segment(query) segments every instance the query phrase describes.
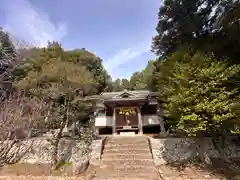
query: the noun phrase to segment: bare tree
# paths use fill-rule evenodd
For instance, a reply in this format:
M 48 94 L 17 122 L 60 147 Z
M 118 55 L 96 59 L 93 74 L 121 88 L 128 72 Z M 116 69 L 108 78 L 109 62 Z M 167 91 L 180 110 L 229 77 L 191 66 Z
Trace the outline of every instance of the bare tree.
M 10 97 L 0 105 L 0 130 L 1 128 L 0 135 L 0 165 L 16 163 L 20 157 L 15 154 L 19 151 L 13 151 L 14 145 L 34 135 L 36 132 L 41 130 L 41 125 L 44 124 L 44 119 L 46 112 L 46 106 L 43 102 L 36 99 L 27 97 L 22 95 L 16 96 L 18 95 L 14 95 Z

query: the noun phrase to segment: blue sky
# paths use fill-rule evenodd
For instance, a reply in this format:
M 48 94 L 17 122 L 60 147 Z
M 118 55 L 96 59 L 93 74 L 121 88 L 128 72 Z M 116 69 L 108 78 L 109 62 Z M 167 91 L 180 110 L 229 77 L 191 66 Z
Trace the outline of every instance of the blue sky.
M 85 48 L 103 59 L 104 66 L 114 80 L 118 77 L 123 78 L 129 78 L 133 72 L 143 69 L 149 60 L 156 58 L 150 51 L 152 37 L 156 34 L 155 30 L 157 22 L 157 16 L 158 10 L 161 4 L 161 0 L 0 0 L 0 26 L 11 33 L 17 38 L 38 46 L 45 46 L 48 40 L 52 40 L 59 41 L 65 49 L 70 49 Z

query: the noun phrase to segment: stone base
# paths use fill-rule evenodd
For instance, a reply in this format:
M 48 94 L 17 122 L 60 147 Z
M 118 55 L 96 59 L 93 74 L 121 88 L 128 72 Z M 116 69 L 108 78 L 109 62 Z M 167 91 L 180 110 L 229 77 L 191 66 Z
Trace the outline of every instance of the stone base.
M 91 145 L 91 149 L 90 162 L 89 160 L 90 165 L 99 166 L 101 161 L 102 150 L 103 146 L 103 139 L 99 139 L 101 140 L 94 140 Z
M 120 135 L 123 136 L 135 136 L 136 135 L 135 132 L 120 132 Z

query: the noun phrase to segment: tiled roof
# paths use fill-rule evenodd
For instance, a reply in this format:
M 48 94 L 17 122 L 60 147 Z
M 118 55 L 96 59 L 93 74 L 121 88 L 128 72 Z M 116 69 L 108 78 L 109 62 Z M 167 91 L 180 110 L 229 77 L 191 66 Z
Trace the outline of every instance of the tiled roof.
M 124 93 L 125 95 L 125 93 L 133 96 L 138 98 L 142 98 L 146 97 L 151 94 L 151 92 L 146 90 L 133 91 L 129 91 L 125 90 L 124 91 L 116 92 L 105 92 L 100 95 L 102 95 L 104 99 L 108 99 L 123 95 Z
M 89 99 L 102 100 L 109 101 L 114 100 L 133 100 L 144 99 L 148 98 L 149 94 L 150 96 L 154 95 L 154 93 L 150 91 L 146 90 L 139 90 L 131 91 L 123 90 L 125 91 L 115 92 L 105 92 L 99 95 L 96 95 L 88 97 Z M 128 95 L 128 97 L 123 97 L 124 95 Z

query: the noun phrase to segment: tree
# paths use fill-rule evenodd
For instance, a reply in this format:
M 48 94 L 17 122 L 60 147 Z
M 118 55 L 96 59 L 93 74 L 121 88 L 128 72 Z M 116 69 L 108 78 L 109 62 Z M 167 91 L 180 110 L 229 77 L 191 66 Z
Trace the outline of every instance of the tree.
M 239 88 L 237 82 L 239 78 L 240 69 L 240 65 L 231 65 L 228 59 L 223 59 L 220 61 L 212 56 L 206 55 L 200 53 L 194 54 L 183 52 L 176 52 L 171 56 L 158 64 L 158 72 L 154 73 L 157 84 L 157 88 L 161 93 L 160 99 L 165 102 L 163 105 L 165 118 L 171 131 L 181 135 L 202 137 L 207 135 L 212 137 L 212 141 L 221 158 L 225 161 L 234 164 L 231 160 L 229 160 L 222 149 L 224 142 L 225 138 L 232 135 L 240 135 L 239 111 L 240 113 L 239 104 L 240 97 Z M 204 157 L 200 156 L 203 161 L 210 163 L 207 153 Z
M 142 89 L 146 89 L 153 90 L 152 87 L 153 85 L 152 78 L 153 80 L 152 75 L 154 71 L 154 62 L 156 61 L 150 60 L 147 65 L 145 69 L 144 69 L 140 72 L 134 72 L 130 79 L 130 83 L 131 89 L 138 90 Z
M 70 51 L 66 51 L 59 47 L 62 52 L 62 58 L 69 62 L 73 63 L 77 66 L 83 66 L 87 69 L 86 70 L 92 73 L 94 79 L 96 88 L 97 92 L 98 93 L 105 91 L 111 91 L 111 85 L 112 81 L 110 76 L 104 68 L 102 64 L 102 60 L 94 54 L 84 49 L 79 49 Z M 27 54 L 26 62 L 19 68 L 13 72 L 17 75 L 18 80 L 25 76 L 27 72 L 34 68 L 38 68 L 44 60 L 46 56 L 47 52 L 45 52 L 44 48 L 32 48 L 27 51 L 24 51 L 24 54 Z M 57 45 L 59 43 L 53 42 Z
M 16 47 L 15 46 L 19 48 L 27 48 L 29 44 L 18 41 L 16 41 L 13 45 L 12 39 L 8 33 L 4 31 L 0 28 L 0 100 L 6 100 L 12 91 L 13 91 L 12 84 L 15 78 L 13 71 L 20 65 L 24 58 L 24 55 L 20 53 Z
M 5 65 L 6 66 L 11 64 L 11 61 L 15 59 L 16 57 L 16 51 L 14 46 L 11 40 L 10 39 L 9 35 L 0 28 L 0 58 L 1 66 Z
M 21 159 L 25 152 L 21 147 L 21 142 L 27 138 L 34 136 L 40 133 L 41 135 L 42 125 L 44 124 L 44 120 L 47 110 L 47 105 L 42 101 L 35 98 L 28 97 L 21 95 L 13 94 L 15 95 L 10 96 L 7 100 L 3 101 L 0 106 L 0 130 L 1 128 L 0 137 L 0 167 L 7 164 L 11 164 L 16 163 Z
M 91 95 L 96 93 L 94 77 L 83 65 L 77 64 L 70 60 L 69 60 L 60 44 L 56 43 L 49 43 L 48 47 L 41 49 L 39 56 L 27 60 L 19 69 L 22 69 L 22 75 L 15 84 L 16 88 L 23 90 L 33 96 L 44 99 L 46 103 L 51 104 L 49 111 L 51 115 L 48 119 L 47 124 L 51 128 L 60 128 L 51 141 L 54 147 L 53 156 L 53 160 L 54 168 L 57 168 L 61 162 L 57 159 L 58 147 L 59 142 L 63 135 L 63 131 L 65 127 L 69 126 L 78 121 L 82 123 L 88 118 L 89 113 L 93 111 L 93 110 L 89 104 L 89 102 L 85 102 L 84 97 L 87 95 Z M 78 109 L 80 115 L 74 115 Z
M 123 89 L 121 82 L 121 79 L 117 78 L 113 83 L 113 91 L 122 91 Z
M 219 57 L 230 57 L 234 63 L 239 63 L 239 52 L 238 50 L 240 46 L 240 37 L 239 33 L 238 33 L 240 29 L 239 22 L 240 14 L 240 10 L 239 1 L 231 0 L 226 1 L 222 0 L 219 4 L 219 11 L 217 20 L 214 26 L 214 27 L 217 31 L 213 33 L 212 38 L 214 41 L 213 47 L 207 46 L 207 48 L 211 48 L 218 58 Z
M 163 5 L 164 6 L 160 7 L 158 17 L 159 21 L 156 29 L 157 31 L 157 36 L 154 37 L 153 42 L 153 50 L 156 54 L 161 55 L 169 54 L 175 51 L 181 46 L 186 43 L 192 44 L 195 39 L 199 39 L 203 35 L 211 31 L 210 27 L 208 26 L 204 28 L 204 26 L 208 24 L 215 17 L 209 18 L 209 16 L 212 11 L 212 8 L 217 4 L 216 0 L 211 1 L 211 2 L 207 0 L 203 1 L 197 0 L 190 1 L 184 0 L 176 0 L 178 1 L 170 0 L 165 0 Z
M 14 46 L 11 41 L 9 35 L 0 28 L 0 81 L 4 81 L 9 80 L 10 73 L 8 72 L 13 68 L 14 64 L 14 60 L 15 62 L 17 59 L 17 53 Z
M 240 132 L 236 125 L 239 124 L 239 119 L 233 109 L 238 103 L 240 97 L 239 94 L 239 88 L 233 87 L 232 84 L 234 85 L 240 71 L 240 65 L 230 65 L 226 60 L 218 61 L 211 56 L 207 56 L 202 54 L 196 54 L 192 55 L 184 52 L 177 52 L 161 63 L 159 72 L 155 74 L 158 81 L 157 87 L 159 88 L 165 97 L 165 113 L 168 119 L 172 120 L 171 128 L 185 133 L 191 136 L 202 136 L 208 134 L 214 137 L 219 135 L 224 136 L 237 133 L 238 135 Z
M 131 89 L 129 80 L 127 79 L 122 79 L 121 81 L 121 85 L 123 89 L 130 90 Z
M 152 49 L 157 55 L 165 57 L 184 47 L 190 47 L 195 51 L 201 50 L 203 52 L 214 54 L 217 58 L 228 57 L 233 61 L 238 62 L 238 57 L 239 55 L 237 50 L 239 46 L 239 41 L 240 37 L 238 33 L 239 29 L 238 18 L 239 20 L 239 6 L 238 1 L 212 0 L 190 0 L 192 1 L 184 0 L 165 0 L 163 6 L 159 8 L 157 31 L 157 35 L 153 39 Z
M 75 63 L 79 63 L 86 67 L 86 69 L 92 73 L 96 83 L 97 83 L 98 87 L 98 93 L 105 91 L 108 91 L 108 86 L 109 86 L 111 82 L 111 78 L 108 74 L 106 70 L 104 68 L 102 64 L 102 59 L 101 59 L 94 54 L 90 52 L 85 49 L 79 49 L 81 50 L 76 49 L 78 50 L 68 51 L 67 50 L 66 55 L 70 58 L 68 58 L 70 61 Z
M 155 64 L 154 66 L 155 61 L 154 60 L 150 60 L 149 62 L 148 60 L 148 63 L 146 67 L 142 72 L 143 72 L 143 78 L 147 87 L 147 89 L 153 90 L 154 92 L 153 85 L 153 80 L 152 82 L 153 76 L 152 78 L 153 74 L 153 73 L 155 69 Z
M 131 88 L 135 90 L 137 90 L 146 89 L 147 87 L 145 80 L 144 82 L 143 72 L 134 72 L 130 79 Z

